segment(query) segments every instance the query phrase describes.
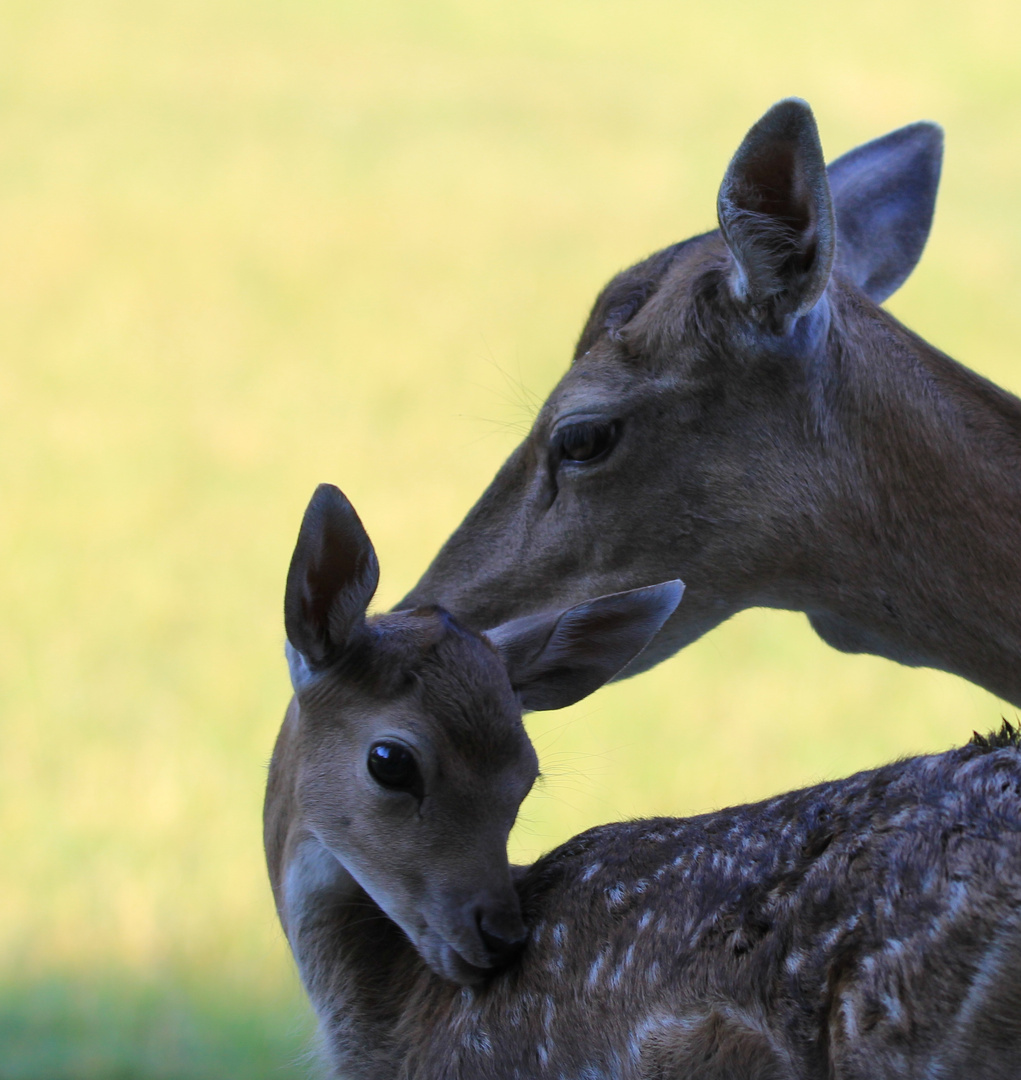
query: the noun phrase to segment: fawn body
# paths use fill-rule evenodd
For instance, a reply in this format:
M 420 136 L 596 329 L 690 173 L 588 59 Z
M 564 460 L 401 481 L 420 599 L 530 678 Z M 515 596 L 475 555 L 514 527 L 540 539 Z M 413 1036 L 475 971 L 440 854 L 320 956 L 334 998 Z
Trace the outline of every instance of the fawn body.
M 278 910 L 337 1076 L 361 1080 L 506 1080 L 532 1078 L 643 1080 L 1005 1080 L 1021 1072 L 1021 753 L 1009 737 L 903 762 L 762 802 L 686 820 L 664 819 L 608 825 L 585 832 L 526 869 L 508 866 L 506 837 L 536 772 L 536 759 L 520 721 L 520 708 L 554 708 L 594 690 L 654 637 L 681 597 L 673 582 L 470 634 L 437 608 L 365 618 L 376 579 L 375 555 L 353 511 L 337 490 L 322 487 L 309 506 L 289 574 L 285 605 L 289 660 L 295 691 L 271 764 L 265 814 L 267 859 Z
M 775 106 L 751 129 L 726 171 L 718 202 L 719 230 L 673 245 L 615 276 L 596 300 L 568 371 L 540 410 L 533 426 L 402 605 L 439 604 L 478 630 L 537 610 L 675 577 L 686 581 L 685 601 L 628 671 L 650 667 L 746 607 L 763 606 L 804 611 L 819 634 L 836 648 L 954 672 L 1021 706 L 1021 402 L 928 345 L 878 306 L 913 270 L 929 233 L 941 163 L 942 137 L 935 124 L 913 124 L 853 150 L 826 168 L 812 114 L 805 103 L 790 99 Z

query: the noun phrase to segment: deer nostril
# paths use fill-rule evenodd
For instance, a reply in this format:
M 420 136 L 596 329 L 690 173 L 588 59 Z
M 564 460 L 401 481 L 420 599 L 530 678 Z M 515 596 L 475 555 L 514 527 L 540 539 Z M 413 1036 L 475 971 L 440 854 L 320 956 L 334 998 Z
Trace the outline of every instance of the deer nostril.
M 479 910 L 476 914 L 476 923 L 480 937 L 484 945 L 495 965 L 507 963 L 522 949 L 527 938 L 527 933 L 519 916 L 494 915 Z

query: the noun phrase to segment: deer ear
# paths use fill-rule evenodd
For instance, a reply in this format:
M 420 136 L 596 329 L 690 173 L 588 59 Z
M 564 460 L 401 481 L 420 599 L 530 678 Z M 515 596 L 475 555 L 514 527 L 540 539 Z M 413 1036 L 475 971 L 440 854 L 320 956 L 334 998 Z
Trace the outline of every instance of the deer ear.
M 748 304 L 754 314 L 774 328 L 786 328 L 792 319 L 807 314 L 822 296 L 828 282 L 834 257 L 835 233 L 832 206 L 823 155 L 813 114 L 806 102 L 793 98 L 778 102 L 751 128 L 729 165 L 718 195 L 718 222 L 734 261 L 730 284 L 736 297 Z
M 568 706 L 593 692 L 619 672 L 650 642 L 676 608 L 684 590 L 683 582 L 674 581 L 593 599 L 561 612 L 527 616 L 504 624 L 485 633 L 503 657 L 512 684 L 526 710 L 549 710 Z
M 291 648 L 300 656 L 288 655 L 293 681 L 304 672 L 325 665 L 341 651 L 364 621 L 365 612 L 378 584 L 378 564 L 373 547 L 352 505 L 337 487 L 324 484 L 317 488 L 305 512 L 287 576 L 284 607 L 286 635 Z
M 828 173 L 837 223 L 837 268 L 878 305 L 902 285 L 918 261 L 931 229 L 942 163 L 943 131 L 937 124 L 919 121 L 849 151 L 829 166 Z

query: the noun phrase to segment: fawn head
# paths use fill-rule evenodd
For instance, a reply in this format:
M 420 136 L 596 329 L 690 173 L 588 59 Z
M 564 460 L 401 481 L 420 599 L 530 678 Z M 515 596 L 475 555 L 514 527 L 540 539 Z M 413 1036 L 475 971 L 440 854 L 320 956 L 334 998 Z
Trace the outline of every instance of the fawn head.
M 478 635 L 463 629 L 437 606 L 371 616 L 365 614 L 379 579 L 374 549 L 351 504 L 335 486 L 320 485 L 306 511 L 287 578 L 285 610 L 288 661 L 296 697 L 299 747 L 295 793 L 305 829 L 326 848 L 370 898 L 401 928 L 427 964 L 439 975 L 461 983 L 475 982 L 511 957 L 524 942 L 525 930 L 507 856 L 507 840 L 519 807 L 538 774 L 537 758 L 521 721 L 522 709 L 556 709 L 583 698 L 619 672 L 659 630 L 680 600 L 682 585 L 675 581 L 588 601 L 567 610 L 525 617 Z

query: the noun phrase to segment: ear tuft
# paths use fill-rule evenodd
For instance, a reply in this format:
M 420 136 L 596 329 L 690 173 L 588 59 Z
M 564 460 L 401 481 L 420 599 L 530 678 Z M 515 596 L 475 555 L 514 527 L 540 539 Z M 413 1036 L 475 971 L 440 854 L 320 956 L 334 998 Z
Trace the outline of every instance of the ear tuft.
M 683 593 L 683 583 L 678 580 L 601 597 L 559 612 L 528 616 L 501 625 L 485 634 L 503 657 L 512 684 L 526 710 L 546 710 L 564 707 L 592 693 L 619 672 L 649 643 L 677 607 Z
M 353 507 L 340 490 L 332 485 L 322 484 L 316 490 L 306 510 L 288 572 L 284 603 L 285 625 L 288 641 L 312 668 L 327 663 L 344 648 L 362 622 L 378 583 L 379 569 L 374 549 Z
M 718 197 L 718 221 L 734 260 L 733 291 L 738 300 L 746 301 L 756 315 L 780 326 L 812 309 L 825 291 L 834 258 L 835 228 L 825 165 L 815 120 L 808 104 L 794 97 L 777 103 L 750 129 L 727 169 Z
M 900 287 L 917 264 L 931 229 L 943 157 L 943 133 L 938 124 L 918 121 L 849 151 L 830 165 L 828 171 L 836 217 L 838 237 L 837 268 L 878 305 Z
M 288 639 L 285 643 L 285 656 L 288 666 L 291 684 L 295 694 L 299 694 L 315 682 L 318 676 L 316 671 L 311 667 L 304 654 L 300 653 Z

